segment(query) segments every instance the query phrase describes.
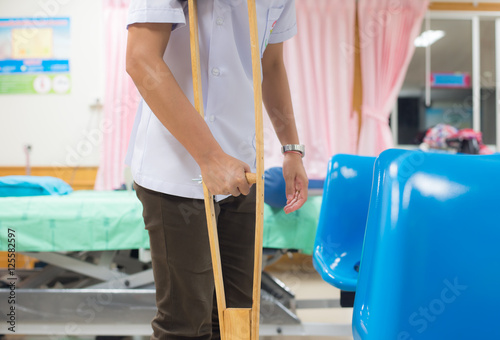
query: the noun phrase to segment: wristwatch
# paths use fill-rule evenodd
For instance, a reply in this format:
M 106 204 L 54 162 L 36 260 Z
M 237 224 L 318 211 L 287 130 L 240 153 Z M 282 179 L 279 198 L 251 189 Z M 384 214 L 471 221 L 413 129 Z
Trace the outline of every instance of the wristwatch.
M 291 151 L 300 153 L 302 158 L 305 156 L 305 146 L 300 144 L 286 144 L 281 147 L 281 151 L 283 155 L 284 154 L 289 151 Z

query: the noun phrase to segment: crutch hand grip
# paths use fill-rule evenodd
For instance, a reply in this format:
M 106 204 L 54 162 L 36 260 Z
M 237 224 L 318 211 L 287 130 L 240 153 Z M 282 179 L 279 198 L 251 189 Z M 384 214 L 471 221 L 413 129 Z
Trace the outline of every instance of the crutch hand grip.
M 257 175 L 254 173 L 248 173 L 249 172 L 245 173 L 245 174 L 247 181 L 250 185 L 252 184 L 256 184 L 257 180 Z

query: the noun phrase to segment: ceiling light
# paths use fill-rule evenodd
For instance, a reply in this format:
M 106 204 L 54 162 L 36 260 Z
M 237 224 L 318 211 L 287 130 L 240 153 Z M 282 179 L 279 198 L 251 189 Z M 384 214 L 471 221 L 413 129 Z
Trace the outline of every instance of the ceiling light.
M 441 30 L 427 30 L 429 31 L 422 32 L 420 36 L 419 36 L 415 39 L 414 43 L 416 47 L 426 47 L 431 45 L 437 41 L 445 36 L 445 32 Z

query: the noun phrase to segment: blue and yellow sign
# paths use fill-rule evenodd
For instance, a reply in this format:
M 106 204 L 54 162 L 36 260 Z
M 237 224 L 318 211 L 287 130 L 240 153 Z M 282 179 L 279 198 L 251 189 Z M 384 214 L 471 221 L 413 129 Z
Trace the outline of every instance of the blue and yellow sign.
M 49 93 L 64 94 L 69 93 L 71 88 L 70 75 L 70 18 L 0 18 L 0 94 L 14 94 L 19 93 L 30 94 L 45 94 Z

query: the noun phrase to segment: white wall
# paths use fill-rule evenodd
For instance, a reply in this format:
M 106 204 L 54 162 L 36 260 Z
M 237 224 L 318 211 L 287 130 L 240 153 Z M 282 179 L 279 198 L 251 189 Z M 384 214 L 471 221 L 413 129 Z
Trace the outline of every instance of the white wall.
M 71 33 L 71 44 L 70 73 L 72 85 L 71 93 L 66 95 L 47 94 L 43 95 L 0 95 L 0 166 L 25 166 L 24 144 L 32 144 L 32 166 L 97 166 L 99 162 L 100 143 L 88 139 L 90 130 L 93 135 L 98 129 L 102 114 L 90 108 L 98 97 L 102 103 L 104 96 L 104 53 L 102 13 L 101 0 L 0 0 L 0 17 L 37 17 L 44 13 L 55 17 L 70 17 Z

